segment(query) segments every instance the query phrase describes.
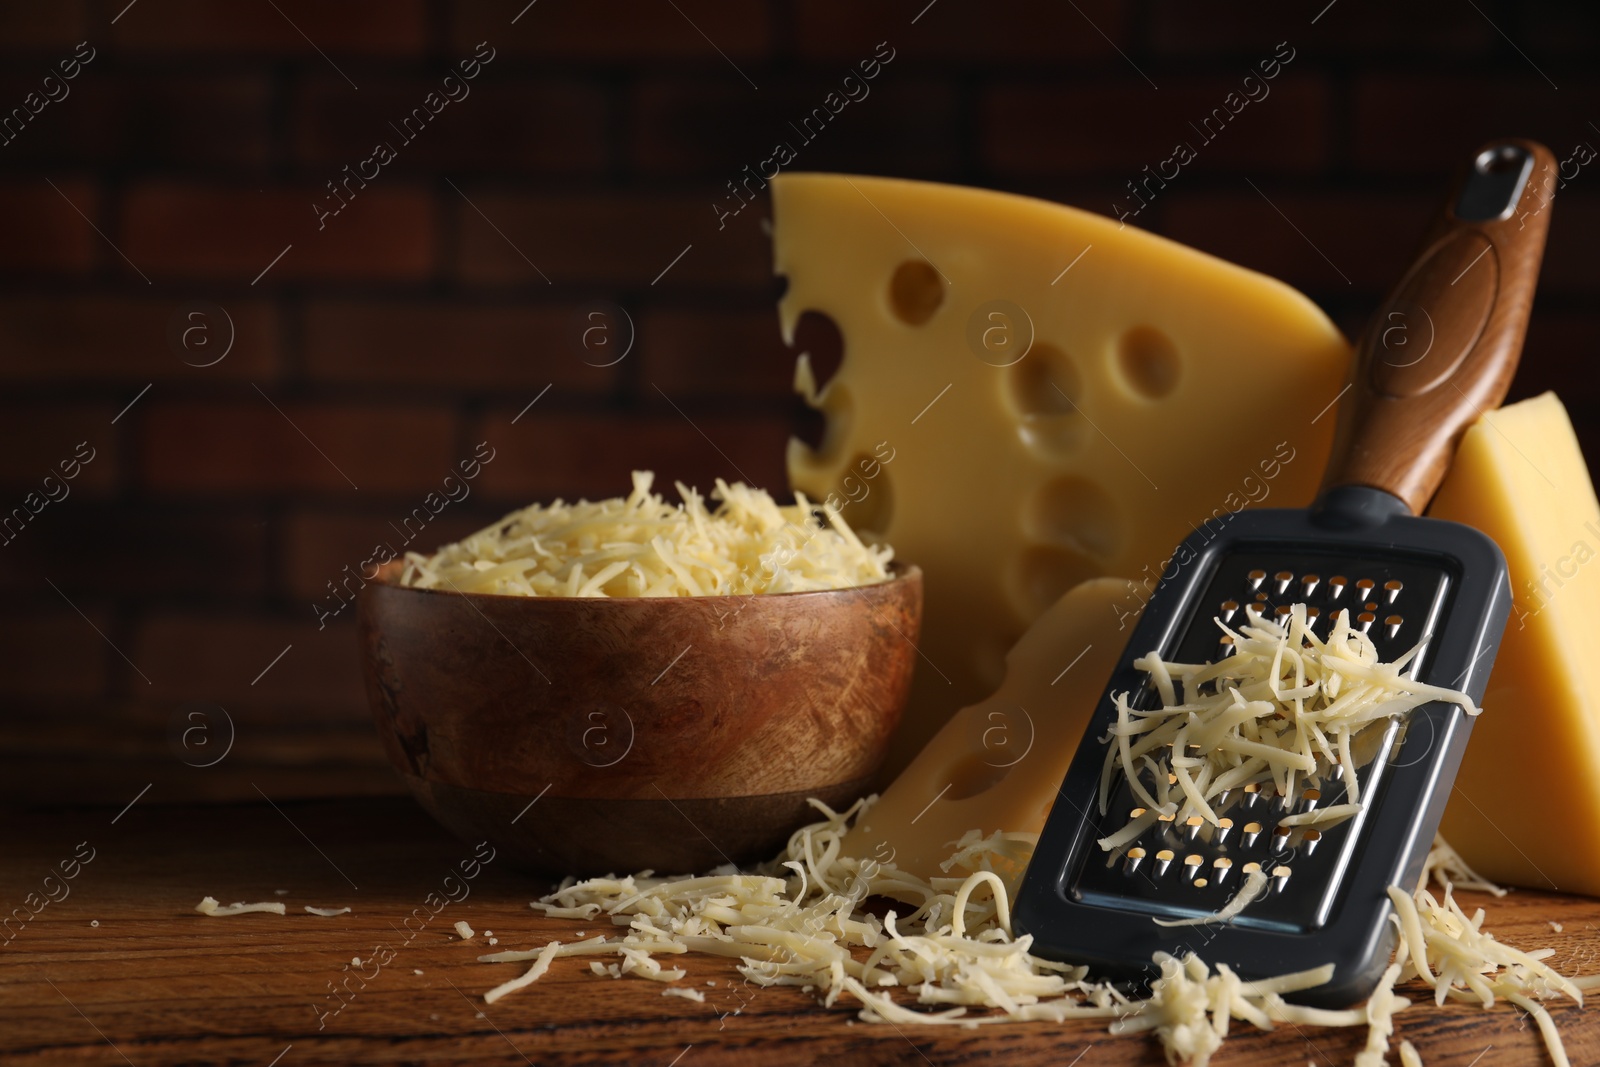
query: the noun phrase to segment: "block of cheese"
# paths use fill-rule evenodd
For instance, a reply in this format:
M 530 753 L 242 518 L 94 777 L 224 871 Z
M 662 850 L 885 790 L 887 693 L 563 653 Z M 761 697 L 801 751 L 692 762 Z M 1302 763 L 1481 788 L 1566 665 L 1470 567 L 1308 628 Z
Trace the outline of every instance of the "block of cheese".
M 788 279 L 780 310 L 782 330 L 792 345 L 801 315 L 815 311 L 832 319 L 843 337 L 843 359 L 830 381 L 818 383 L 804 358 L 797 368 L 797 389 L 826 415 L 826 435 L 817 451 L 792 441 L 788 459 L 791 486 L 817 499 L 832 495 L 853 527 L 878 533 L 926 574 L 923 640 L 913 694 L 885 772 L 900 769 L 955 710 L 980 700 L 1000 683 L 1005 653 L 1035 618 L 1078 582 L 1100 575 L 1122 575 L 1153 586 L 1178 542 L 1197 526 L 1251 505 L 1307 506 L 1323 472 L 1350 352 L 1338 330 L 1305 296 L 1271 279 L 1095 214 L 1016 195 L 912 181 L 801 173 L 772 180 L 775 271 Z
M 1007 654 L 1004 681 L 985 701 L 957 712 L 921 751 L 847 835 L 844 854 L 894 865 L 921 878 L 944 877 L 937 864 L 951 856 L 953 843 L 969 830 L 1039 833 L 1097 703 L 1127 641 L 1129 631 L 1119 626 L 1129 583 L 1126 579 L 1098 578 L 1077 585 L 1035 621 Z
M 1565 409 L 1554 394 L 1548 393 L 1484 415 L 1464 436 L 1452 467 L 1428 514 L 1472 525 L 1494 538 L 1508 558 L 1514 605 L 1441 831 L 1474 868 L 1493 881 L 1600 896 L 1600 557 L 1600 505 Z

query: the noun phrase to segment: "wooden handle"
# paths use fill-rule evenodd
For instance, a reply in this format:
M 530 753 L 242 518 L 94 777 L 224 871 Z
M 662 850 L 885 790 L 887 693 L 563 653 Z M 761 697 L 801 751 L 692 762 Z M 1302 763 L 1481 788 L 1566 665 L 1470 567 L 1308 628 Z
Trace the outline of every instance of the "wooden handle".
M 1526 140 L 1493 141 L 1473 156 L 1438 222 L 1431 228 L 1414 263 L 1367 327 L 1340 403 L 1336 439 L 1321 491 L 1352 485 L 1370 486 L 1390 493 L 1421 514 L 1444 477 L 1462 433 L 1484 412 L 1498 407 L 1507 392 L 1519 358 L 1543 252 L 1557 174 L 1556 160 L 1545 146 Z

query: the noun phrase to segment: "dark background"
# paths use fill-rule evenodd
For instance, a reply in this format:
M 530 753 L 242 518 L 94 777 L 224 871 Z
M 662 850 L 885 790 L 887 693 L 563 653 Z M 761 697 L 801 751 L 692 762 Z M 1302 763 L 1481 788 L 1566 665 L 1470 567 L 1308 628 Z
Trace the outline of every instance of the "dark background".
M 763 203 L 719 227 L 712 205 L 882 40 L 897 51 L 864 100 L 847 106 L 793 165 L 943 180 L 1023 192 L 1104 212 L 1283 40 L 1296 51 L 1285 71 L 1165 190 L 1137 224 L 1290 281 L 1354 331 L 1402 267 L 1456 164 L 1490 136 L 1535 136 L 1564 160 L 1600 139 L 1594 5 L 1481 1 L 1280 3 L 654 0 L 629 3 L 505 0 L 228 0 L 0 1 L 0 106 L 7 115 L 85 40 L 96 56 L 0 153 L 0 510 L 8 513 L 84 440 L 96 453 L 70 488 L 0 550 L 0 801 L 124 801 L 148 783 L 156 800 L 396 791 L 366 720 L 349 611 L 318 632 L 311 605 L 483 440 L 497 457 L 429 529 L 430 541 L 451 540 L 517 506 L 563 494 L 616 495 L 635 465 L 704 485 L 739 468 L 781 490 L 785 437 L 804 422 L 789 391 L 793 356 L 778 341 Z M 1600 453 L 1600 395 L 1591 369 L 1600 282 L 1591 258 L 1600 227 L 1600 161 L 1579 169 L 1561 192 L 1517 397 L 1558 387 L 1593 458 Z M 464 100 L 450 105 L 320 233 L 311 206 L 344 165 L 355 163 L 483 40 L 497 51 Z M 204 770 L 174 758 L 172 716 L 194 699 L 225 709 L 236 734 L 228 760 Z M 580 308 L 599 299 L 623 306 L 636 326 L 636 345 L 615 367 L 589 367 L 572 337 Z M 172 344 L 168 324 L 195 299 L 224 307 L 236 334 L 226 359 L 202 368 L 220 350 Z M 199 336 L 225 340 L 214 312 Z

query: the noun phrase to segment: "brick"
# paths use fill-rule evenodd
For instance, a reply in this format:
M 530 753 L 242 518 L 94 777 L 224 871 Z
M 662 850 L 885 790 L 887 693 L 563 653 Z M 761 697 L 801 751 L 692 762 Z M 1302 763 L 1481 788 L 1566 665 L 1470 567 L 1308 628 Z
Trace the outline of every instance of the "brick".
M 1600 232 L 1600 158 L 1570 180 L 1565 189 L 1558 192 L 1550 208 L 1548 240 L 1540 280 L 1540 293 L 1547 297 L 1557 294 L 1575 294 L 1591 300 L 1600 289 L 1600 278 L 1594 266 L 1595 235 Z M 1594 143 L 1600 147 L 1600 137 Z
M 486 417 L 475 437 L 489 440 L 498 452 L 479 480 L 485 494 L 520 504 L 581 496 L 592 499 L 626 495 L 632 469 L 652 469 L 656 474 L 656 484 L 669 492 L 674 479 L 707 491 L 716 479 L 743 480 L 781 494 L 786 486 L 784 459 L 788 428 L 781 420 L 748 416 L 702 415 L 689 409 L 693 424 L 663 403 L 665 413 L 583 416 L 549 413 L 528 416 L 511 426 L 512 412 L 498 412 Z M 662 398 L 652 388 L 648 395 L 659 403 Z
M 453 484 L 467 486 L 464 498 L 460 489 L 451 489 L 460 499 L 449 503 L 434 517 L 423 504 L 421 513 L 411 514 L 399 506 L 386 513 L 361 513 L 314 511 L 300 511 L 287 519 L 284 540 L 284 585 L 296 602 L 321 603 L 330 610 L 337 608 L 340 599 L 327 587 L 331 581 L 342 595 L 360 586 L 352 576 L 363 575 L 363 563 L 374 558 L 380 546 L 400 556 L 409 551 L 428 553 L 487 526 L 503 514 L 504 509 L 482 508 L 473 480 Z
M 414 121 L 409 141 L 392 127 L 419 108 L 430 115 L 423 102 L 428 93 L 440 93 L 441 79 L 366 79 L 358 95 L 337 77 L 311 78 L 295 96 L 295 153 L 306 165 L 333 170 L 367 157 L 378 142 L 388 143 L 398 156 L 385 170 L 413 171 L 423 168 L 508 170 L 547 176 L 600 173 L 606 163 L 607 106 L 603 88 L 578 82 L 510 82 L 492 77 L 493 68 L 484 68 L 490 73 L 464 83 L 469 94 L 445 104 L 441 111 L 424 122 Z
M 312 0 L 278 0 L 271 4 L 241 4 L 227 0 L 166 0 L 127 12 L 111 30 L 117 48 L 133 53 L 233 53 L 302 56 L 320 63 L 325 61 L 317 53 L 386 56 L 418 54 L 428 46 L 428 18 L 424 0 L 347 0 L 338 4 L 317 3 Z
M 0 232 L 7 236 L 0 244 L 0 273 L 42 272 L 84 273 L 96 262 L 99 238 L 86 218 L 99 220 L 99 198 L 94 188 L 84 180 L 54 179 L 55 189 L 43 179 L 0 183 Z
M 100 295 L 50 296 L 0 299 L 0 381 L 85 384 L 89 380 L 144 384 L 153 379 L 268 379 L 276 374 L 280 337 L 276 311 L 268 301 L 224 298 L 225 319 L 203 310 L 198 319 L 189 315 L 201 305 L 187 300 Z M 227 338 L 231 319 L 233 344 L 217 362 Z
M 993 169 L 1012 173 L 1086 173 L 1112 171 L 1136 179 L 1144 166 L 1156 169 L 1183 143 L 1196 154 L 1180 173 L 1246 169 L 1251 172 L 1311 173 L 1327 165 L 1329 155 L 1330 94 L 1323 78 L 1284 70 L 1271 80 L 1252 83 L 1257 96 L 1234 114 L 1223 101 L 1232 93 L 1245 100 L 1241 78 L 1163 79 L 1159 94 L 1138 78 L 1065 87 L 1050 84 L 1001 86 L 989 91 L 984 100 L 984 157 Z M 1040 135 L 1058 124 L 1068 115 L 1074 131 L 1071 137 Z M 1136 124 L 1128 121 L 1129 114 L 1140 116 Z
M 1589 106 L 1600 93 L 1600 83 L 1564 79 L 1559 93 L 1530 68 L 1500 77 L 1440 75 L 1373 75 L 1358 81 L 1352 94 L 1352 161 L 1359 167 L 1377 172 L 1402 172 L 1435 174 L 1441 182 L 1491 136 L 1512 135 L 1543 141 L 1561 161 L 1570 159 L 1577 144 L 1600 145 L 1600 137 L 1589 123 Z M 1600 162 L 1581 169 L 1575 160 L 1568 167 L 1579 185 L 1600 179 L 1585 171 L 1600 171 Z
M 585 364 L 579 308 L 476 303 L 319 301 L 308 306 L 305 316 L 306 368 L 315 379 L 333 382 L 420 385 L 455 391 L 518 388 L 538 390 L 549 384 L 557 395 L 604 392 L 614 387 L 619 370 Z
M 1519 34 L 1526 48 L 1536 55 L 1559 54 L 1591 54 L 1596 40 L 1600 35 L 1600 11 L 1590 5 L 1573 4 L 1562 0 L 1523 0 L 1517 8 L 1524 36 Z
M 1591 373 L 1594 338 L 1600 334 L 1600 314 L 1581 311 L 1546 312 L 1536 303 L 1528 328 L 1521 360 L 1507 403 L 1549 391 L 1556 391 L 1576 419 L 1583 418 L 1591 422 L 1600 422 L 1600 378 Z M 1600 454 L 1591 457 L 1591 469 L 1600 470 Z
M 297 279 L 347 279 L 420 280 L 430 275 L 437 238 L 430 196 L 422 189 L 394 184 L 372 184 L 358 191 L 342 213 L 322 220 L 321 231 L 312 205 L 338 205 L 329 193 L 313 186 L 247 191 L 187 184 L 161 183 L 144 185 L 127 194 L 122 243 L 127 254 L 145 270 L 218 281 L 219 275 L 249 283 L 271 267 L 265 278 L 268 285 Z M 273 260 L 289 245 L 294 246 L 274 264 Z
M 957 125 L 959 97 L 951 84 L 920 79 L 906 80 L 890 65 L 871 79 L 851 82 L 854 96 L 836 115 L 823 102 L 830 92 L 842 99 L 840 72 L 820 71 L 805 80 L 764 78 L 760 94 L 741 93 L 729 79 L 649 81 L 636 91 L 633 160 L 644 171 L 666 174 L 707 174 L 724 181 L 735 178 L 745 164 L 756 167 L 782 143 L 794 152 L 793 169 L 901 172 L 930 177 L 952 174 L 958 165 L 958 139 L 950 134 Z
M 1112 41 L 1126 50 L 1131 46 L 1129 18 L 1124 6 L 1108 0 L 1080 0 L 1076 7 L 1016 0 L 998 0 L 978 7 L 947 2 L 924 5 L 925 0 L 800 0 L 795 9 L 795 38 L 798 54 L 809 59 L 857 61 L 869 58 L 881 40 L 897 50 L 893 62 L 929 64 L 1015 63 L 1064 59 L 1108 58 L 1121 62 Z
M 792 395 L 795 354 L 783 345 L 775 312 L 770 309 L 755 311 L 662 308 L 648 310 L 642 318 L 640 332 L 641 380 L 659 388 L 681 404 L 685 398 L 721 396 L 786 398 Z
M 253 703 L 271 702 L 305 705 L 336 705 L 351 709 L 365 706 L 352 611 L 319 631 L 315 615 L 307 605 L 303 620 L 253 617 L 229 612 L 156 612 L 140 625 L 131 656 L 153 683 L 141 696 L 174 701 L 194 700 Z M 281 652 L 283 658 L 267 669 Z
M 1330 56 L 1394 54 L 1413 64 L 1423 57 L 1480 55 L 1495 48 L 1501 40 L 1488 20 L 1447 0 L 1422 0 L 1399 6 L 1376 0 L 1318 0 L 1315 6 L 1288 8 L 1268 0 L 1235 3 L 1222 0 L 1154 0 L 1148 19 L 1149 46 L 1160 55 L 1197 56 L 1212 64 L 1227 56 L 1254 58 L 1270 54 L 1277 43 L 1286 40 L 1298 51 Z
M 153 404 L 143 425 L 140 444 L 145 483 L 155 491 L 248 494 L 287 492 L 353 493 L 352 480 L 363 494 L 425 492 L 454 465 L 453 416 L 440 408 L 415 406 L 386 408 L 297 403 L 282 397 L 210 405 L 194 403 Z
M 464 202 L 456 206 L 460 229 L 460 277 L 467 282 L 497 284 L 543 283 L 529 259 L 552 281 L 566 284 L 587 282 L 647 287 L 659 276 L 661 287 L 716 284 L 764 288 L 770 284 L 770 245 L 748 210 L 719 230 L 715 208 L 723 191 L 708 186 L 703 196 L 647 193 L 530 195 L 466 189 L 478 211 Z M 762 215 L 770 214 L 764 197 L 756 207 Z
M 94 630 L 108 631 L 111 627 L 107 613 L 91 606 L 85 610 L 92 624 L 57 598 L 49 609 L 0 615 L 0 640 L 7 652 L 5 687 L 8 700 L 28 696 L 62 698 L 103 696 L 107 688 L 109 660 L 117 655 Z
M 1382 294 L 1399 278 L 1440 204 L 1438 195 L 1389 193 L 1284 192 L 1270 183 L 1259 184 L 1271 203 L 1246 186 L 1241 192 L 1192 193 L 1170 189 L 1154 202 L 1164 221 L 1161 232 L 1174 239 L 1242 265 L 1282 279 L 1299 288 L 1348 296 L 1354 293 Z
M 116 432 L 110 422 L 119 409 L 111 404 L 6 404 L 0 411 L 0 485 L 20 491 L 39 489 L 46 475 L 53 476 L 65 488 L 50 490 L 64 501 L 77 496 L 102 494 L 115 484 L 118 465 Z M 93 458 L 86 464 L 74 458 L 79 443 L 88 443 Z M 63 477 L 76 466 L 75 476 L 69 480 Z M 65 470 L 59 465 L 65 460 L 71 463 Z
M 134 168 L 252 166 L 265 164 L 271 143 L 269 127 L 270 90 L 266 74 L 199 76 L 146 75 L 120 71 L 103 77 L 91 64 L 83 75 L 67 83 L 68 95 L 50 106 L 14 142 L 1 149 L 11 161 L 38 161 L 51 166 L 113 163 Z M 0 79 L 0 101 L 18 100 L 39 82 L 32 74 Z
M 738 0 L 678 0 L 673 4 L 639 4 L 616 0 L 546 3 L 527 8 L 527 0 L 462 0 L 452 6 L 452 38 L 459 53 L 486 39 L 497 49 L 512 55 L 614 65 L 658 58 L 725 66 L 733 59 L 746 62 L 767 55 L 773 34 L 768 5 L 743 3 Z
M 188 507 L 94 503 L 75 494 L 63 501 L 61 514 L 42 513 L 39 521 L 50 524 L 40 537 L 30 529 L 0 552 L 0 588 L 56 595 L 44 580 L 46 574 L 68 594 L 92 596 L 113 590 L 118 595 L 158 598 L 183 597 L 237 597 L 269 592 L 267 522 L 254 511 L 220 513 Z
M 70 47 L 86 38 L 87 20 L 84 0 L 56 0 L 50 3 L 38 3 L 33 0 L 3 0 L 0 4 L 0 49 L 8 50 L 67 48 L 70 55 Z

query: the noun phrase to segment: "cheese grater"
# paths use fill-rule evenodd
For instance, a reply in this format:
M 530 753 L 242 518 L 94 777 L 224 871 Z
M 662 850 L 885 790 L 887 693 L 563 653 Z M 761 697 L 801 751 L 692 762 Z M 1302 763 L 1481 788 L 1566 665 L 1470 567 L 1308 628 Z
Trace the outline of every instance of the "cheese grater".
M 1364 333 L 1339 409 L 1334 448 L 1319 496 L 1312 508 L 1241 511 L 1188 537 L 1153 590 L 1070 766 L 1017 895 L 1013 921 L 1043 956 L 1089 965 L 1095 977 L 1147 980 L 1157 950 L 1227 964 L 1247 980 L 1333 963 L 1332 980 L 1295 996 L 1305 1003 L 1340 1007 L 1368 996 L 1389 960 L 1394 944 L 1387 886 L 1415 887 L 1467 743 L 1471 720 L 1459 706 L 1438 701 L 1416 707 L 1353 755 L 1364 809 L 1344 823 L 1317 828 L 1279 826 L 1284 816 L 1345 801 L 1342 775 L 1281 798 L 1267 785 L 1237 789 L 1221 802 L 1215 827 L 1199 819 L 1159 821 L 1119 848 L 1106 852 L 1097 841 L 1125 827 L 1140 806 L 1119 770 L 1105 812 L 1100 811 L 1100 782 L 1116 693 L 1128 693 L 1137 707 L 1159 706 L 1159 699 L 1134 660 L 1149 652 L 1182 662 L 1211 662 L 1228 653 L 1215 619 L 1241 626 L 1251 604 L 1270 619 L 1304 603 L 1315 632 L 1326 638 L 1340 610 L 1373 639 L 1384 662 L 1420 645 L 1412 677 L 1481 697 L 1512 603 L 1505 559 L 1490 537 L 1461 524 L 1417 517 L 1443 478 L 1460 435 L 1478 414 L 1503 400 L 1518 358 L 1543 248 L 1556 169 L 1548 149 L 1525 140 L 1490 143 L 1473 157 L 1413 264 Z M 1264 891 L 1230 922 L 1164 928 L 1152 920 L 1195 919 L 1221 910 L 1257 866 L 1269 876 Z

